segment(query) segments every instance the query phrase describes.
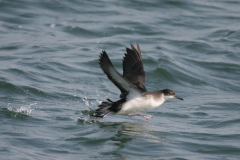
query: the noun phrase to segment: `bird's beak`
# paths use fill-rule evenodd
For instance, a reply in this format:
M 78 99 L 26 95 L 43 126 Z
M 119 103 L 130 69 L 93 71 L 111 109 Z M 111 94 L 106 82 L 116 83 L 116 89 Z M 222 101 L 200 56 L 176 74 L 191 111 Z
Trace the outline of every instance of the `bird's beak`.
M 174 97 L 178 99 L 179 99 L 183 101 L 184 101 L 184 99 L 177 96 Z

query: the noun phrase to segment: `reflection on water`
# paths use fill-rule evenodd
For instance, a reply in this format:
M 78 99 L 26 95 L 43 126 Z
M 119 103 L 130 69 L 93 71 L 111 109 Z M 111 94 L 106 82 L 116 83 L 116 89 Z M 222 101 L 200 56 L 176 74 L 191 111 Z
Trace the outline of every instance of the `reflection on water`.
M 119 131 L 119 134 L 133 136 L 143 137 L 141 139 L 144 141 L 159 143 L 162 142 L 162 139 L 159 139 L 159 137 L 154 135 L 154 131 L 155 132 L 151 125 L 150 127 L 148 124 L 149 123 L 139 123 L 129 122 L 131 123 L 125 122 L 127 123 L 122 123 L 122 130 Z
M 139 122 L 133 122 L 111 123 L 107 123 L 101 122 L 97 123 L 99 128 L 99 131 L 109 135 L 110 134 L 108 141 L 109 145 L 110 144 L 114 143 L 115 148 L 110 149 L 106 152 L 102 152 L 102 154 L 107 155 L 113 155 L 119 158 L 129 154 L 129 153 L 136 154 L 139 156 L 141 156 L 147 148 L 146 144 L 152 144 L 152 146 L 157 146 L 160 148 L 164 147 L 169 140 L 169 135 L 172 133 L 167 133 L 159 131 L 147 122 L 143 122 L 141 121 Z M 136 148 L 138 148 L 138 150 L 143 150 L 143 152 L 141 153 L 134 153 Z M 130 158 L 132 157 L 127 157 Z
M 169 140 L 169 135 L 166 135 L 166 133 L 156 129 L 157 128 L 153 126 L 147 122 L 140 121 L 138 122 L 102 122 L 95 120 L 78 119 L 78 123 L 82 125 L 93 125 L 97 124 L 99 128 L 99 132 L 108 133 L 116 133 L 110 138 L 115 141 L 119 141 L 123 143 L 126 143 L 132 141 L 132 140 L 137 141 L 144 141 L 156 143 L 163 143 Z

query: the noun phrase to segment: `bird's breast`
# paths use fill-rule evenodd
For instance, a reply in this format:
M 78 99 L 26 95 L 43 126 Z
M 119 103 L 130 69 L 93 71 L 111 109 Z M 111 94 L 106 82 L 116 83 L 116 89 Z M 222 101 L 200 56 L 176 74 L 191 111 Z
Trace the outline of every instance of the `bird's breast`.
M 159 99 L 157 100 L 153 98 L 148 96 L 149 97 L 145 97 L 135 98 L 128 101 L 123 104 L 121 109 L 117 114 L 123 115 L 127 115 L 132 113 L 139 112 L 155 108 L 162 104 L 164 101 L 163 99 Z

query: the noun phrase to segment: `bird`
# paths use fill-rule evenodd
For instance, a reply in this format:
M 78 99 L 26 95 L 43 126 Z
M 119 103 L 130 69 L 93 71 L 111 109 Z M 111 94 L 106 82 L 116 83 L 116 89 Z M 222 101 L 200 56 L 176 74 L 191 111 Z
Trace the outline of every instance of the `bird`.
M 150 115 L 138 113 L 144 111 L 155 108 L 159 106 L 169 99 L 175 98 L 181 100 L 185 99 L 176 96 L 175 92 L 169 89 L 165 89 L 156 91 L 147 91 L 145 84 L 145 73 L 142 60 L 141 52 L 138 42 L 137 45 L 137 49 L 130 43 L 131 48 L 126 48 L 126 52 L 123 59 L 123 74 L 121 75 L 114 67 L 107 54 L 105 50 L 102 51 L 99 56 L 99 63 L 101 68 L 108 78 L 121 92 L 119 97 L 120 99 L 116 101 L 113 101 L 109 99 L 106 101 L 101 103 L 96 110 L 94 114 L 89 116 L 93 119 L 103 118 L 110 114 L 121 115 L 126 115 L 130 117 L 136 116 L 140 116 L 148 120 L 154 116 Z

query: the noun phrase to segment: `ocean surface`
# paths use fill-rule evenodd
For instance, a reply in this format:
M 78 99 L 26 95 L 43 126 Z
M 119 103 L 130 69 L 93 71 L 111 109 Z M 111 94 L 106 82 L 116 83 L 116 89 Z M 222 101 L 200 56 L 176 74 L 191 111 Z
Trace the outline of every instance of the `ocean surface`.
M 60 0 L 36 0 L 32 1 L 12 0 L 0 0 L 0 160 L 39 160 L 112 159 L 123 159 L 198 160 L 240 160 L 240 0 L 221 0 L 217 1 L 203 0 L 199 1 L 185 0 L 124 0 L 120 1 L 100 0 L 79 1 L 75 0 L 64 1 Z M 133 117 L 114 115 L 110 115 L 103 119 L 93 120 L 89 118 L 89 114 L 96 109 L 99 104 L 108 98 L 112 100 L 118 100 L 120 92 L 108 79 L 99 66 L 98 61 L 99 55 L 102 50 L 106 51 L 118 71 L 122 74 L 122 59 L 131 42 L 135 47 L 137 41 L 140 45 L 146 77 L 146 87 L 148 91 L 159 90 L 168 88 L 174 90 L 178 96 L 184 98 L 184 102 L 173 98 L 157 108 L 142 113 L 153 115 L 152 119 L 146 120 L 141 117 Z

